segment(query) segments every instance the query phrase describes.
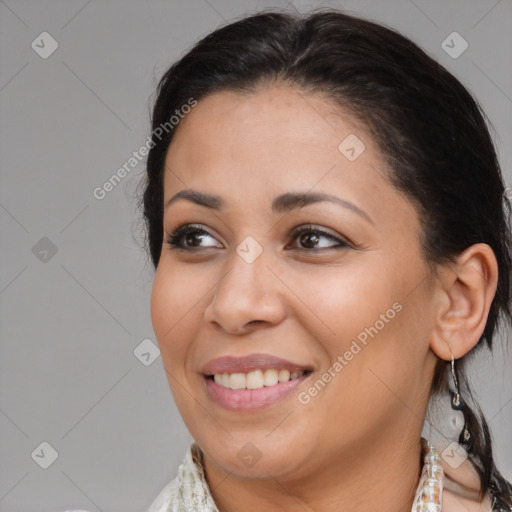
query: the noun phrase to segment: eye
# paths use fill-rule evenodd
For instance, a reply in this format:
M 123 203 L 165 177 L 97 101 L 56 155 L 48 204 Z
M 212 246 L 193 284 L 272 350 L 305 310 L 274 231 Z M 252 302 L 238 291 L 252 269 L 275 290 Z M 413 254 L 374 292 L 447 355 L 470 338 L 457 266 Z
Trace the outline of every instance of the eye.
M 196 248 L 223 248 L 223 245 L 216 240 L 214 236 L 200 225 L 187 224 L 179 227 L 167 236 L 167 243 L 173 248 L 188 250 L 193 250 Z M 308 225 L 295 229 L 290 235 L 293 241 L 296 241 L 301 245 L 290 248 L 305 250 L 310 250 L 342 248 L 350 247 L 350 244 L 328 232 L 314 225 Z
M 309 225 L 298 228 L 292 232 L 291 236 L 292 240 L 295 240 L 302 245 L 293 247 L 292 248 L 309 250 L 324 249 L 342 248 L 351 247 L 348 243 L 328 232 L 314 225 Z
M 197 247 L 212 247 L 223 248 L 223 246 L 207 231 L 202 226 L 189 224 L 179 227 L 167 236 L 167 243 L 173 248 L 188 250 L 192 250 Z

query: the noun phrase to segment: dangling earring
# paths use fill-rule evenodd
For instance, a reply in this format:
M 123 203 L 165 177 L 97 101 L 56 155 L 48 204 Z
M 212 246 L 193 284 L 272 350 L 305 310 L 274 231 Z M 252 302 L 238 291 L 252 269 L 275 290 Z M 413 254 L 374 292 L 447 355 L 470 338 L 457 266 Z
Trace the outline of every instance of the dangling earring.
M 452 409 L 460 411 L 464 409 L 465 405 L 460 395 L 458 381 L 455 370 L 455 363 L 454 356 L 450 347 L 451 357 L 451 372 L 455 389 L 455 391 L 451 391 L 451 403 Z M 468 445 L 471 437 L 470 433 L 467 427 L 467 421 L 464 422 L 464 427 L 461 432 L 459 439 L 459 444 L 464 445 Z
M 456 410 L 463 410 L 464 404 L 460 396 L 458 382 L 456 375 L 454 366 L 455 362 L 453 353 L 451 353 L 451 372 L 455 388 L 455 392 L 451 391 L 451 400 L 452 408 Z

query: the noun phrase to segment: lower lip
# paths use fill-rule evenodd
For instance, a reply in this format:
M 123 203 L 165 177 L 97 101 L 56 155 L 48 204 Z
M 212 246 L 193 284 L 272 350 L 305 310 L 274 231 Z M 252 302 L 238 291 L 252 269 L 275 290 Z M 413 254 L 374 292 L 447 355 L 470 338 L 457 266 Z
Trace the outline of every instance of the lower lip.
M 306 379 L 312 374 L 308 373 L 298 378 L 270 386 L 252 390 L 248 389 L 239 390 L 227 388 L 216 383 L 213 379 L 204 377 L 208 396 L 216 403 L 224 408 L 232 411 L 253 410 L 258 410 L 263 409 L 279 401 L 291 393 Z

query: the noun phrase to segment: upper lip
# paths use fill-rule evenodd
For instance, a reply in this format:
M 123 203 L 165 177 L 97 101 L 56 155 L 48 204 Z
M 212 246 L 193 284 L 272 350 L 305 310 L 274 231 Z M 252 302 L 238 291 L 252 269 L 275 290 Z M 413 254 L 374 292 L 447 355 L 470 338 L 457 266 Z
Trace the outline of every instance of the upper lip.
M 226 356 L 217 358 L 210 361 L 202 368 L 202 373 L 208 376 L 216 374 L 227 373 L 245 373 L 259 369 L 263 370 L 268 369 L 286 369 L 291 372 L 296 371 L 309 371 L 313 370 L 310 366 L 302 365 L 274 356 L 266 354 L 259 354 L 257 353 L 242 357 L 238 356 Z

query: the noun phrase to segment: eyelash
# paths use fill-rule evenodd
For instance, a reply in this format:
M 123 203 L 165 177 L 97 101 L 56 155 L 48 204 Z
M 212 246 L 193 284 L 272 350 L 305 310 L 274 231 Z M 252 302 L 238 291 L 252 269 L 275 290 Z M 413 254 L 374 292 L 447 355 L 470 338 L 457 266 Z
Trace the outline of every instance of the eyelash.
M 312 233 L 324 237 L 333 242 L 338 242 L 338 244 L 324 248 L 316 248 L 310 249 L 302 247 L 298 247 L 297 249 L 311 252 L 312 251 L 331 249 L 343 249 L 351 246 L 349 243 L 313 225 L 309 225 L 294 229 L 290 236 L 293 241 L 301 235 L 305 233 Z M 188 251 L 193 251 L 201 248 L 200 246 L 196 248 L 184 246 L 181 241 L 184 236 L 190 234 L 205 234 L 213 238 L 213 235 L 201 227 L 188 224 L 179 227 L 167 236 L 167 243 L 174 249 L 178 249 Z M 212 248 L 210 246 L 206 248 Z

